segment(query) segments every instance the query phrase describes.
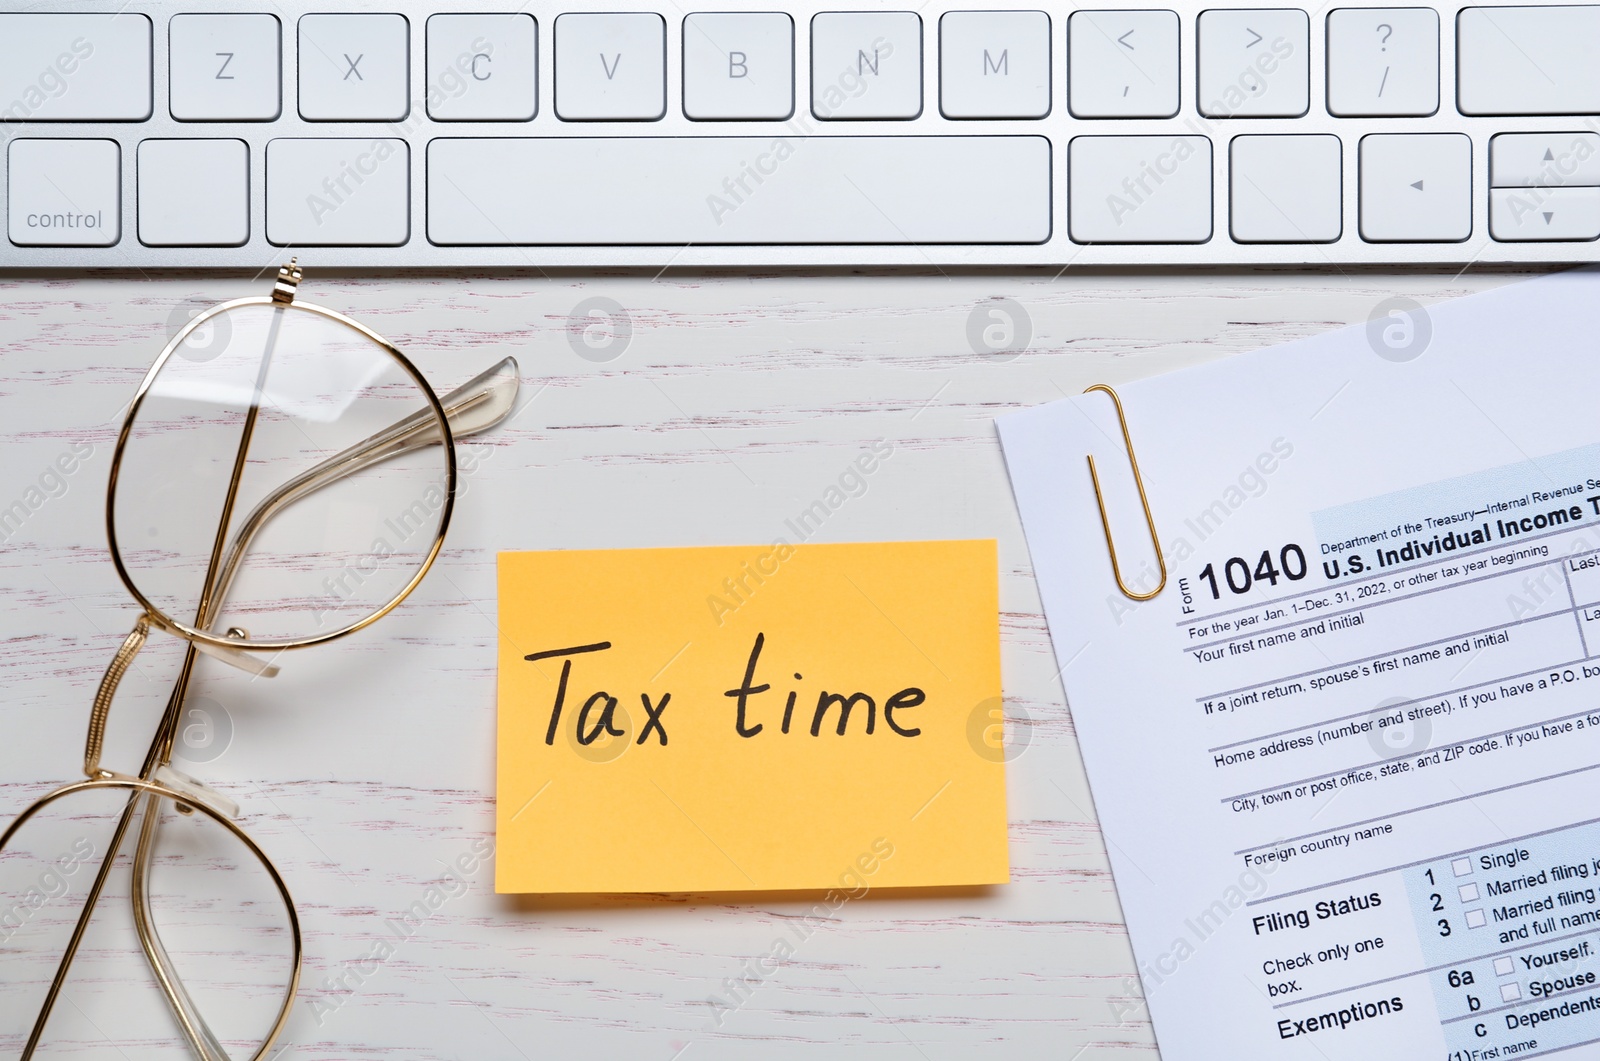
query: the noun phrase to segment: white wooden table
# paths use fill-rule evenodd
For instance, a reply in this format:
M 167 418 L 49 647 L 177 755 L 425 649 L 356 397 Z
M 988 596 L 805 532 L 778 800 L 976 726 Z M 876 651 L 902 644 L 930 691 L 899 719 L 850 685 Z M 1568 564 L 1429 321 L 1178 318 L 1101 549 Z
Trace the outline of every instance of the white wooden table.
M 1246 272 L 1242 273 L 907 273 L 808 275 L 328 275 L 310 271 L 300 296 L 340 309 L 387 335 L 443 390 L 509 352 L 519 359 L 533 401 L 507 426 L 483 439 L 444 556 L 413 599 L 372 631 L 292 659 L 276 681 L 212 686 L 229 739 L 192 770 L 244 802 L 246 820 L 293 886 L 306 927 L 306 975 L 282 1058 L 632 1058 L 1097 1058 L 1153 1056 L 1155 1049 L 991 418 L 1006 410 L 1361 321 L 1395 293 L 1427 303 L 1516 280 L 1511 273 Z M 837 910 L 775 973 L 754 977 L 719 1023 L 712 1005 L 819 895 L 496 897 L 489 863 L 353 990 L 329 988 L 474 842 L 493 835 L 496 550 L 769 542 L 875 439 L 893 442 L 893 456 L 822 526 L 817 541 L 990 537 L 999 539 L 1005 698 L 1028 747 L 1010 763 L 1008 785 L 1013 882 L 1004 888 L 872 893 Z M 134 613 L 105 555 L 101 507 L 117 416 L 183 305 L 266 291 L 267 281 L 197 274 L 0 278 L 0 506 L 44 496 L 0 548 L 0 816 L 76 773 L 93 688 Z M 118 705 L 110 762 L 135 766 L 162 690 L 133 686 Z M 585 341 L 570 314 L 591 297 L 614 300 L 632 329 L 626 343 L 597 317 Z M 94 453 L 60 488 L 29 495 L 52 460 L 77 442 Z M 156 997 L 129 987 L 130 1007 Z

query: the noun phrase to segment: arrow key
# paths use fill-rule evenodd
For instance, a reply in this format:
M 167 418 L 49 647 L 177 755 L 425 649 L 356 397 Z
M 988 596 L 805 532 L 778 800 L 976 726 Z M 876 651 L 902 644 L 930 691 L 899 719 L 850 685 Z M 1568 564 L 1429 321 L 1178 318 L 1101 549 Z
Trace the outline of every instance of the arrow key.
M 1518 187 L 1514 188 L 1491 188 L 1490 193 L 1490 233 L 1496 241 L 1585 241 L 1600 238 L 1600 187 Z
M 1471 141 L 1465 134 L 1370 134 L 1360 141 L 1359 225 L 1361 237 L 1368 242 L 1459 242 L 1472 234 L 1471 167 Z
M 1553 187 L 1574 186 L 1583 187 L 1600 185 L 1600 136 L 1592 132 L 1498 134 L 1490 142 L 1490 184 L 1495 187 L 1538 186 Z

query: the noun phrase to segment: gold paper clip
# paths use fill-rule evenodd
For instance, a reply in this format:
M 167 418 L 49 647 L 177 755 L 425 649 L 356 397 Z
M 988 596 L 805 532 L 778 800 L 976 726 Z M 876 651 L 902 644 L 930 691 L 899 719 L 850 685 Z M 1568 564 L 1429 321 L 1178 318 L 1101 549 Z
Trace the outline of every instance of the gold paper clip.
M 1113 401 L 1160 572 L 1160 581 L 1153 590 L 1143 593 L 1137 592 L 1128 586 L 1121 573 L 1103 495 L 1096 471 L 1093 454 L 1089 455 L 1087 460 L 1116 583 L 1120 591 L 1128 598 L 1141 602 L 1153 599 L 1164 589 L 1167 581 L 1167 572 L 1158 537 L 1120 399 L 1109 385 L 1097 384 L 1085 389 L 1084 394 L 1099 391 L 1106 393 Z

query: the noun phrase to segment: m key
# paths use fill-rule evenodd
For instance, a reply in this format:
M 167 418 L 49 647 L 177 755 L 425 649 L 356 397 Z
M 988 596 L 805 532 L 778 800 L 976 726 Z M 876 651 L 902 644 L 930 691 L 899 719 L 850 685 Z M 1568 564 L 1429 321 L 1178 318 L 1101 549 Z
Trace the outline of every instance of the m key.
M 946 118 L 983 119 L 1033 119 L 1045 117 L 1050 112 L 1050 19 L 1043 11 L 952 11 L 940 19 L 940 107 Z

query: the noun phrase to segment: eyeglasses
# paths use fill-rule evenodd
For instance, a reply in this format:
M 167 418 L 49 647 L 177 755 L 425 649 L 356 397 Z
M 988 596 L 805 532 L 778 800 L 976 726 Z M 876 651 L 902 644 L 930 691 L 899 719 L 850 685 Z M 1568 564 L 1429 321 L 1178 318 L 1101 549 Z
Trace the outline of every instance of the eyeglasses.
M 201 655 L 263 678 L 275 675 L 278 654 L 351 635 L 389 613 L 419 584 L 441 549 L 457 493 L 454 439 L 493 427 L 509 416 L 519 388 L 517 364 L 509 357 L 441 399 L 401 351 L 351 318 L 295 299 L 302 273 L 293 260 L 281 269 L 272 294 L 225 302 L 193 318 L 163 349 L 129 403 L 113 454 L 105 512 L 112 562 L 142 611 L 103 675 L 90 712 L 82 780 L 56 789 L 29 805 L 0 837 L 0 1052 L 24 1059 L 105 1039 L 186 1047 L 202 1061 L 265 1057 L 286 1026 L 300 978 L 303 946 L 298 914 L 279 870 L 237 822 L 238 805 L 171 764 L 184 707 L 207 674 L 196 670 Z M 138 773 L 120 773 L 101 764 L 112 697 L 153 629 L 182 639 L 182 664 Z M 124 996 L 141 956 L 167 1006 L 129 1006 Z

